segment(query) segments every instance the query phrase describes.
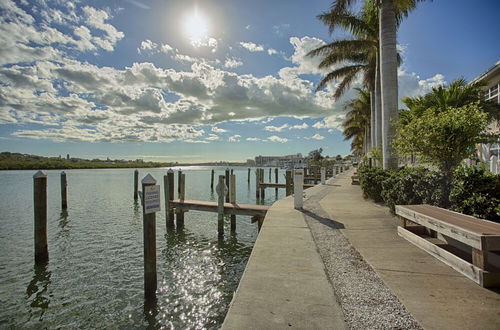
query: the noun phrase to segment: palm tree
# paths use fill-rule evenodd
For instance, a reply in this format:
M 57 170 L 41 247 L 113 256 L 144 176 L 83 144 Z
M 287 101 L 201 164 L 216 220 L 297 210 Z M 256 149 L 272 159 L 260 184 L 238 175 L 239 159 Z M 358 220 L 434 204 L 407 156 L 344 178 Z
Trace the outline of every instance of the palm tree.
M 352 139 L 351 145 L 351 149 L 355 155 L 359 156 L 366 152 L 367 146 L 368 133 L 370 129 L 370 115 L 371 109 L 370 95 L 369 91 L 357 88 L 355 89 L 358 93 L 357 98 L 353 99 L 350 103 L 345 106 L 347 113 L 344 122 L 342 123 L 343 129 L 344 140 Z
M 326 75 L 317 86 L 317 91 L 333 81 L 340 80 L 333 97 L 338 99 L 345 93 L 359 74 L 363 74 L 363 85 L 369 90 L 372 95 L 371 99 L 374 100 L 375 89 L 375 79 L 377 64 L 378 30 L 377 12 L 372 10 L 365 10 L 361 16 L 357 16 L 347 11 L 341 13 L 335 12 L 326 12 L 317 17 L 327 25 L 328 24 L 331 34 L 336 26 L 340 26 L 349 31 L 356 37 L 353 39 L 348 39 L 338 40 L 313 50 L 307 56 L 323 56 L 323 60 L 319 63 L 319 68 L 329 68 L 333 66 L 341 64 L 339 68 L 335 69 Z M 375 143 L 375 102 L 371 102 L 371 129 L 364 141 L 367 147 L 363 149 L 367 152 Z
M 391 144 L 395 134 L 395 123 L 398 117 L 398 98 L 397 65 L 396 34 L 398 22 L 401 18 L 408 15 L 409 11 L 416 7 L 416 2 L 426 0 L 378 0 L 377 4 L 379 8 L 379 32 L 380 54 L 380 69 L 382 117 L 382 130 L 383 168 L 394 168 L 398 166 L 398 160 L 394 149 Z M 344 13 L 357 0 L 335 0 L 331 6 L 332 15 Z M 365 0 L 368 1 L 377 1 L 375 0 Z

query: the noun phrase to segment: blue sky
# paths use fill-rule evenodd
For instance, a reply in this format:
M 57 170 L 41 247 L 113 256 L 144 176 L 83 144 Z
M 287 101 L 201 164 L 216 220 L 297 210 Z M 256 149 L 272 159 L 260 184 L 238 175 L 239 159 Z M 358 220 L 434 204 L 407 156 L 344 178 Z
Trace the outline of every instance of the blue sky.
M 308 51 L 333 39 L 315 16 L 329 8 L 331 1 L 188 0 L 28 1 L 0 0 L 0 151 L 22 152 L 50 156 L 70 154 L 76 157 L 118 158 L 189 162 L 221 160 L 243 161 L 254 156 L 302 153 L 321 147 L 330 155 L 349 154 L 349 142 L 343 141 L 340 127 L 344 114 L 343 106 L 354 94 L 352 90 L 338 101 L 331 98 L 335 83 L 316 93 L 314 87 L 325 72 L 317 69 L 318 59 L 305 57 Z M 500 60 L 500 44 L 495 37 L 500 26 L 498 1 L 461 1 L 444 0 L 421 3 L 401 25 L 398 40 L 404 61 L 399 73 L 399 97 L 419 95 L 433 87 L 461 77 L 471 80 Z

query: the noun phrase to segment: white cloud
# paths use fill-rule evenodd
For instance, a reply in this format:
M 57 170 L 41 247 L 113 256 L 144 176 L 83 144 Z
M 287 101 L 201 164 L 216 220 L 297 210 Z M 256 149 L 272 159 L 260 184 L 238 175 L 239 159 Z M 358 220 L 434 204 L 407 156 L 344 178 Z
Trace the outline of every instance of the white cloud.
M 245 139 L 247 140 L 245 141 L 250 141 L 254 142 L 257 141 L 261 141 L 261 139 L 256 137 L 250 137 Z
M 240 142 L 241 135 L 236 134 L 236 135 L 231 136 L 228 138 L 228 142 Z
M 228 131 L 226 130 L 221 128 L 215 127 L 213 127 L 211 131 L 215 133 L 224 133 Z
M 299 125 L 295 125 L 290 127 L 290 129 L 297 129 L 302 130 L 300 129 L 305 129 L 309 128 L 309 125 L 308 124 L 304 122 L 303 124 Z
M 250 51 L 251 52 L 259 52 L 264 51 L 264 47 L 261 45 L 256 44 L 252 42 L 240 42 L 239 44 L 244 48 Z
M 267 50 L 267 51 L 269 55 L 273 55 L 278 54 L 278 51 L 276 49 L 270 48 L 268 49 Z
M 281 126 L 265 126 L 265 130 L 268 131 L 277 132 L 281 132 L 285 129 L 289 127 L 289 125 L 287 124 L 285 124 Z
M 229 58 L 225 60 L 224 66 L 227 68 L 235 68 L 240 66 L 243 65 L 243 62 L 234 58 L 229 59 Z
M 325 139 L 325 137 L 317 133 L 315 134 L 311 137 L 312 139 L 321 140 Z
M 287 138 L 283 138 L 276 136 L 271 136 L 267 138 L 268 141 L 281 143 L 285 143 L 289 140 Z
M 220 140 L 220 137 L 217 135 L 213 134 L 209 134 L 209 136 L 205 139 L 211 141 L 215 141 Z

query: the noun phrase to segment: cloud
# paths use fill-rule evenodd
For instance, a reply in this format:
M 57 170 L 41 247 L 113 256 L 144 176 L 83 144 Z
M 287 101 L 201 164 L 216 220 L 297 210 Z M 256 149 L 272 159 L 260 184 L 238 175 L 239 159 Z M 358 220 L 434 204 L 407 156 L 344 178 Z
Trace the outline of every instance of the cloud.
M 267 51 L 269 55 L 273 55 L 278 54 L 278 51 L 276 49 L 270 48 L 268 49 L 267 50 Z
M 227 68 L 235 68 L 240 66 L 243 65 L 243 62 L 239 60 L 232 58 L 230 59 L 226 59 L 224 66 Z
M 135 0 L 124 0 L 127 2 L 139 8 L 148 10 L 151 9 L 150 7 L 143 3 L 139 1 Z
M 254 142 L 257 141 L 261 141 L 261 139 L 256 137 L 250 137 L 245 139 L 247 140 L 245 141 L 250 141 Z
M 223 133 L 227 132 L 227 130 L 216 127 L 213 127 L 211 131 L 215 133 Z
M 268 141 L 281 143 L 285 143 L 289 140 L 287 138 L 283 138 L 276 136 L 271 136 L 267 138 Z
M 296 129 L 300 130 L 309 128 L 309 125 L 308 124 L 304 122 L 303 124 L 299 125 L 295 125 L 290 127 L 290 129 Z
M 267 131 L 276 132 L 281 132 L 285 129 L 289 127 L 288 124 L 285 124 L 281 126 L 265 126 L 265 130 Z
M 256 44 L 252 42 L 240 42 L 239 44 L 244 48 L 250 51 L 251 52 L 259 52 L 264 51 L 264 47 L 261 45 Z
M 316 134 L 318 133 L 314 134 L 311 138 L 317 140 L 321 140 L 325 139 L 325 137 L 320 135 L 321 134 Z
M 215 141 L 220 140 L 220 137 L 214 134 L 209 134 L 209 136 L 205 139 L 211 141 Z
M 289 30 L 290 26 L 290 24 L 284 23 L 283 24 L 275 25 L 273 27 L 273 33 L 281 37 L 284 35 L 284 31 Z
M 236 134 L 236 135 L 231 136 L 228 138 L 228 142 L 240 142 L 241 135 Z

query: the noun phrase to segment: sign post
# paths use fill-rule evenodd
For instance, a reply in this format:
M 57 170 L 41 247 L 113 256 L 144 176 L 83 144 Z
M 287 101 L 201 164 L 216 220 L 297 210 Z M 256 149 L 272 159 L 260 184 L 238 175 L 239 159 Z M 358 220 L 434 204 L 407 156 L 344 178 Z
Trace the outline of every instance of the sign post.
M 149 173 L 147 176 L 142 179 L 142 193 L 143 219 L 143 229 L 144 251 L 144 291 L 146 300 L 154 299 L 157 287 L 156 260 L 156 212 L 160 211 L 160 186 L 156 185 L 156 181 Z

